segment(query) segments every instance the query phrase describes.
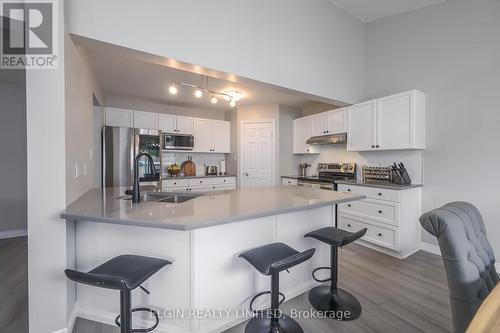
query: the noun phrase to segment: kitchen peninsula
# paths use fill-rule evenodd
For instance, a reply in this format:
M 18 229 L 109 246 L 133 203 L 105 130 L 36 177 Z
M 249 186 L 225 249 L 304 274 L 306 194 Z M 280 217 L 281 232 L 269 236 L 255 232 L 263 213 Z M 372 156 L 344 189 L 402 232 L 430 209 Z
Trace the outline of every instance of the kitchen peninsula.
M 299 250 L 315 247 L 317 251 L 312 259 L 282 274 L 280 278 L 281 290 L 289 299 L 308 290 L 316 284 L 311 277 L 312 269 L 321 266 L 329 266 L 329 246 L 303 237 L 306 233 L 335 223 L 334 204 L 363 199 L 363 195 L 289 186 L 281 186 L 206 193 L 181 203 L 149 202 L 134 204 L 124 194 L 125 188 L 92 189 L 69 206 L 62 215 L 74 233 L 69 248 L 74 249 L 75 265 L 77 270 L 86 271 L 119 254 L 133 254 L 164 258 L 174 262 L 168 268 L 160 271 L 144 285 L 152 293 L 148 295 L 139 290 L 133 293 L 133 306 L 146 305 L 159 309 L 196 310 L 232 310 L 227 317 L 206 319 L 193 316 L 176 316 L 170 311 L 163 313 L 158 330 L 172 332 L 220 332 L 244 320 L 236 311 L 247 311 L 250 298 L 258 292 L 269 289 L 269 279 L 259 274 L 237 255 L 243 251 L 272 242 L 283 242 Z M 77 284 L 76 316 L 111 324 L 119 310 L 119 294 L 113 291 Z

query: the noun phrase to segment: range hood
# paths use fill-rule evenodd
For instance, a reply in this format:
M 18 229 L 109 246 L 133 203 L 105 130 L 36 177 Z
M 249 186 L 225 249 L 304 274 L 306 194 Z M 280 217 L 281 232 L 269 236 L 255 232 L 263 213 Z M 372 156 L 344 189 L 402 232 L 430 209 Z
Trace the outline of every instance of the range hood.
M 308 144 L 314 145 L 335 144 L 339 144 L 346 143 L 347 141 L 347 133 L 340 133 L 336 134 L 319 136 L 312 137 L 305 142 Z

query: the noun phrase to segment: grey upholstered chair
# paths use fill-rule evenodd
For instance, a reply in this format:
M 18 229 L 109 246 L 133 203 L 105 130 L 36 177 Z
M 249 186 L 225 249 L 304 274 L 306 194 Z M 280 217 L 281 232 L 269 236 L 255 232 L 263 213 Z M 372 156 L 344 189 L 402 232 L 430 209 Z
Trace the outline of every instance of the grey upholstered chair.
M 453 326 L 453 333 L 461 333 L 465 331 L 469 323 L 483 301 L 498 282 L 499 278 L 495 268 L 495 260 L 492 248 L 486 237 L 486 232 L 482 216 L 476 207 L 469 203 L 463 202 L 452 202 L 421 216 L 420 221 L 425 230 L 437 237 L 441 251 L 446 271 L 449 289 L 452 312 Z

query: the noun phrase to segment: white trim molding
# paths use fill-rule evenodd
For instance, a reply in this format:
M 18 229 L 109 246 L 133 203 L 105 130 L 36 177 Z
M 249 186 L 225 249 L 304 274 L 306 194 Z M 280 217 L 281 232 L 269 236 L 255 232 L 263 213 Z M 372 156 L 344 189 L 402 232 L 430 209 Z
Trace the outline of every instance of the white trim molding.
M 496 263 L 495 266 L 497 273 L 500 272 L 500 263 Z
M 2 231 L 0 233 L 0 239 L 4 239 L 20 237 L 27 236 L 27 229 L 16 229 L 18 230 Z
M 441 256 L 441 252 L 439 246 L 437 245 L 421 242 L 421 250 L 424 251 L 437 255 Z

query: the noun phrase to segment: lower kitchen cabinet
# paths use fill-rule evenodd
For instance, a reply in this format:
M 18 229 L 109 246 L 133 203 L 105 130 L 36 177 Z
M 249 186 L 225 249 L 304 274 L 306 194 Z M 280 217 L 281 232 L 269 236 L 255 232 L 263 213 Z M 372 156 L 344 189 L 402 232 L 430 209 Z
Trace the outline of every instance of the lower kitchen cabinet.
M 231 190 L 236 189 L 236 181 L 235 177 L 215 177 L 207 178 L 199 177 L 201 178 L 179 179 L 168 179 L 162 181 L 162 190 L 166 192 L 203 192 L 216 191 Z
M 371 248 L 402 259 L 407 257 L 420 249 L 420 229 L 419 218 L 421 214 L 421 188 L 413 188 L 401 190 L 384 189 L 354 185 L 339 184 L 338 191 L 366 195 L 365 199 L 338 205 L 339 228 L 349 231 L 355 232 L 367 227 L 366 235 L 360 239 L 359 243 Z

